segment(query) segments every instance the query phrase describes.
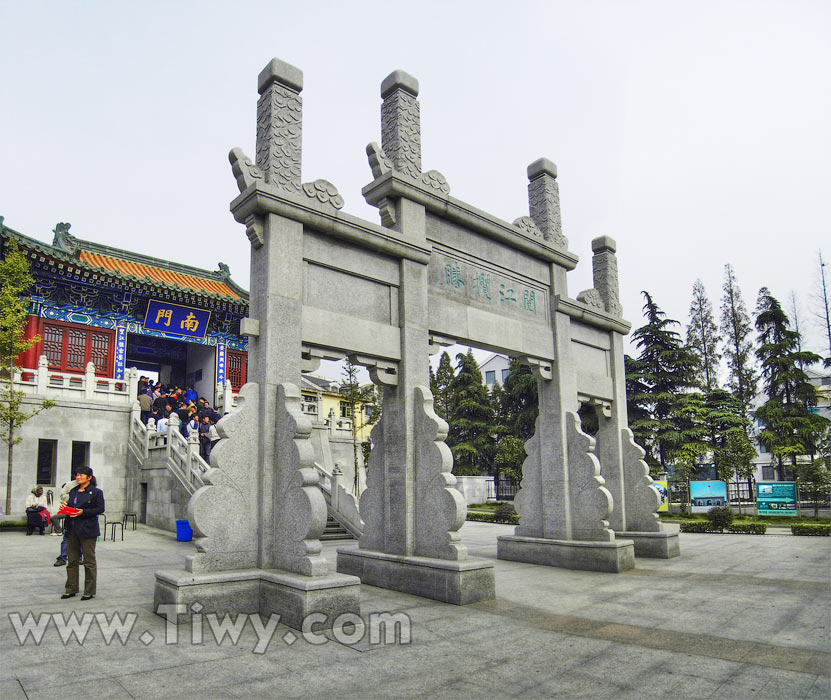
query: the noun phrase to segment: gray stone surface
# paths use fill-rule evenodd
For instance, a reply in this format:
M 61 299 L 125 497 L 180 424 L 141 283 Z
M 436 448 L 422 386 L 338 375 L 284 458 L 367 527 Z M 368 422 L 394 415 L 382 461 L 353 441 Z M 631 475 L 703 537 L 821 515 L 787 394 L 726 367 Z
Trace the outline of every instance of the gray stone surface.
M 661 558 L 668 559 L 680 556 L 680 537 L 678 531 L 667 528 L 661 531 L 655 532 L 616 531 L 616 537 L 633 542 L 635 556 L 640 557 Z
M 619 573 L 635 567 L 635 549 L 632 541 L 617 539 L 610 541 L 581 541 L 515 536 L 500 536 L 496 555 L 501 559 L 556 567 L 613 573 Z
M 493 562 L 498 598 L 462 607 L 368 585 L 360 586 L 362 618 L 378 612 L 407 614 L 412 623 L 410 644 L 370 644 L 368 636 L 353 644 L 341 644 L 330 631 L 319 646 L 306 641 L 295 629 L 279 624 L 265 654 L 253 653 L 258 640 L 250 624 L 246 624 L 237 643 L 217 643 L 204 620 L 204 641 L 193 644 L 194 625 L 179 624 L 177 642 L 165 645 L 165 620 L 154 613 L 152 595 L 156 569 L 176 569 L 195 544 L 177 542 L 171 533 L 142 526 L 126 532 L 124 541 L 98 543 L 98 596 L 91 602 L 61 601 L 65 572 L 51 566 L 60 541 L 55 537 L 27 537 L 21 532 L 0 532 L 0 637 L 3 641 L 0 698 L 96 700 L 101 697 L 140 700 L 175 697 L 182 700 L 213 698 L 478 698 L 509 697 L 668 698 L 828 698 L 831 669 L 831 543 L 825 538 L 682 534 L 684 557 L 673 561 L 637 558 L 637 568 L 617 575 L 538 566 L 496 559 L 496 536 L 510 534 L 512 527 L 468 522 L 461 531 L 470 554 Z M 64 645 L 51 622 L 39 646 L 18 643 L 8 615 L 84 612 L 137 617 L 127 644 L 104 642 L 94 621 L 82 646 L 74 638 Z M 338 545 L 326 544 L 324 554 L 333 568 Z M 146 645 L 138 637 L 146 631 L 154 636 Z

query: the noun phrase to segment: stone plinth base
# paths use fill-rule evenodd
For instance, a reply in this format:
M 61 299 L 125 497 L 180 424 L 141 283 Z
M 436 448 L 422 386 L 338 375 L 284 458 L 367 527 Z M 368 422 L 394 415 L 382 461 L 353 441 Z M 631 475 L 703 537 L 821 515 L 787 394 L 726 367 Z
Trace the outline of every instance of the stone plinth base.
M 601 542 L 561 540 L 515 536 L 499 536 L 497 543 L 497 555 L 499 559 L 524 562 L 571 569 L 618 573 L 635 567 L 635 553 L 632 541 L 622 540 L 615 540 L 611 542 Z
M 495 598 L 493 563 L 479 559 L 471 559 L 459 562 L 429 558 L 392 555 L 376 551 L 353 548 L 338 549 L 337 571 L 359 577 L 362 583 L 412 594 L 457 605 L 463 605 Z
M 338 616 L 344 613 L 360 613 L 360 580 L 353 576 L 334 574 L 318 577 L 310 577 L 279 570 L 247 569 L 199 573 L 194 573 L 182 570 L 157 571 L 154 596 L 154 611 L 159 614 L 158 605 L 182 604 L 187 608 L 176 621 L 186 619 L 191 612 L 190 605 L 197 603 L 201 605 L 199 612 L 221 614 L 256 613 L 266 617 L 272 614 L 279 614 L 281 623 L 300 630 L 303 619 L 311 613 L 324 613 L 327 617 L 326 622 L 315 623 L 315 629 L 331 628 Z
M 617 531 L 616 536 L 632 541 L 634 545 L 635 556 L 650 558 L 671 558 L 680 556 L 680 541 L 678 529 L 669 531 L 651 532 L 623 531 Z

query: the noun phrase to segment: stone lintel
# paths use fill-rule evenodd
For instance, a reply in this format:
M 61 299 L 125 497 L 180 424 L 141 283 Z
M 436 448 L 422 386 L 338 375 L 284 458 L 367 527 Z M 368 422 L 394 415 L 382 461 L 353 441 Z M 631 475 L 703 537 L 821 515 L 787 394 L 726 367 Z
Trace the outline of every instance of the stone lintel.
M 388 554 L 377 551 L 354 548 L 338 549 L 337 571 L 359 577 L 362 583 L 458 605 L 464 605 L 495 598 L 495 589 L 493 563 L 482 559 L 471 559 L 456 561 Z
M 413 179 L 396 172 L 388 172 L 363 188 L 362 193 L 368 204 L 378 206 L 385 200 L 392 200 L 403 197 L 423 205 L 432 214 L 464 226 L 543 260 L 557 264 L 568 270 L 574 270 L 579 260 L 578 256 L 566 251 L 556 249 L 545 242 L 520 233 L 518 228 L 464 202 L 418 183 Z
M 635 556 L 649 558 L 656 558 L 667 559 L 680 556 L 680 539 L 678 530 L 665 530 L 656 532 L 616 531 L 616 536 L 632 541 L 634 545 Z
M 563 540 L 516 536 L 499 536 L 497 540 L 497 558 L 569 569 L 618 573 L 634 568 L 635 564 L 634 546 L 632 541 L 616 539 L 610 542 Z
M 320 627 L 324 629 L 333 627 L 339 615 L 346 613 L 360 614 L 360 580 L 353 576 L 335 573 L 317 577 L 310 577 L 279 570 L 248 569 L 200 573 L 194 573 L 182 570 L 157 571 L 154 598 L 154 612 L 160 614 L 159 605 L 185 605 L 185 611 L 176 616 L 176 623 L 190 619 L 191 605 L 199 603 L 199 612 L 219 615 L 245 613 L 262 615 L 279 614 L 281 623 L 300 630 L 304 618 L 313 613 L 324 613 L 327 617 Z
M 556 294 L 552 301 L 552 312 L 557 311 L 577 320 L 581 320 L 588 325 L 616 332 L 625 335 L 632 329 L 630 323 L 605 312 L 594 309 L 576 300 Z
M 301 92 L 303 88 L 303 74 L 301 70 L 277 58 L 273 58 L 263 69 L 258 76 L 258 93 L 263 94 L 268 87 L 275 82 L 297 93 Z
M 415 97 L 419 95 L 419 84 L 417 79 L 403 70 L 396 70 L 391 73 L 382 81 L 381 88 L 381 98 L 384 99 L 393 92 L 398 89 L 404 90 Z
M 592 240 L 591 244 L 593 253 L 609 252 L 614 254 L 616 251 L 616 240 L 608 236 L 601 236 Z
M 362 247 L 396 257 L 427 264 L 430 258 L 430 247 L 399 235 L 391 235 L 390 230 L 323 204 L 314 199 L 277 189 L 267 184 L 259 184 L 242 193 L 230 203 L 234 219 L 243 224 L 252 215 L 276 214 L 301 223 L 319 232 L 328 234 Z
M 529 165 L 527 169 L 527 175 L 529 180 L 533 180 L 543 175 L 548 175 L 554 178 L 557 178 L 557 167 L 554 162 L 546 158 L 540 158 Z

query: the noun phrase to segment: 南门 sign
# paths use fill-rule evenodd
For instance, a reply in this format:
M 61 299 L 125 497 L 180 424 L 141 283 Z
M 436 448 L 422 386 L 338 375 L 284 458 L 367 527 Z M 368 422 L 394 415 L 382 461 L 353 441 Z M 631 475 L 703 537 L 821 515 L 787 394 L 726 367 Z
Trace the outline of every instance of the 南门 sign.
M 143 325 L 146 330 L 152 330 L 175 335 L 197 338 L 201 339 L 205 337 L 210 316 L 210 311 L 154 300 L 148 302 L 147 311 Z

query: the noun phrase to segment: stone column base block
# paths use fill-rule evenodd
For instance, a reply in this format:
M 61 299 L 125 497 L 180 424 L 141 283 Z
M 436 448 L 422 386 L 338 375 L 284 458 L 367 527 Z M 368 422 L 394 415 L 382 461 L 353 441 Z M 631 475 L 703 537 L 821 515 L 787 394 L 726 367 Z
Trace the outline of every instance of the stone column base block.
M 480 559 L 469 559 L 462 561 L 453 561 L 430 558 L 387 554 L 383 552 L 353 548 L 338 548 L 337 568 L 339 572 L 359 577 L 362 583 L 420 596 L 451 604 L 464 605 L 495 598 L 495 588 L 493 563 Z
M 616 536 L 632 541 L 634 545 L 635 556 L 639 557 L 668 559 L 680 556 L 680 539 L 678 530 L 650 532 L 622 531 L 616 531 Z
M 186 611 L 178 615 L 177 622 L 186 620 L 191 613 L 193 604 L 202 606 L 193 612 L 218 614 L 258 613 L 264 617 L 279 613 L 281 623 L 296 629 L 301 629 L 304 618 L 313 613 L 326 614 L 326 622 L 315 622 L 315 629 L 327 629 L 336 624 L 337 617 L 345 613 L 360 614 L 360 580 L 353 576 L 336 573 L 318 577 L 310 577 L 278 570 L 246 569 L 201 573 L 194 573 L 182 570 L 157 571 L 154 598 L 154 612 L 160 614 L 159 605 L 179 604 L 186 606 Z
M 505 560 L 516 561 L 572 569 L 618 573 L 635 567 L 635 554 L 633 542 L 617 539 L 611 542 L 602 542 L 548 539 L 517 536 L 499 536 L 497 540 L 497 558 Z

